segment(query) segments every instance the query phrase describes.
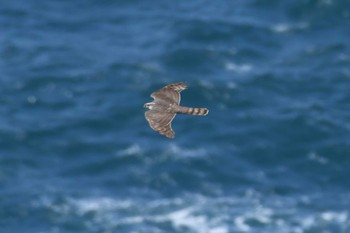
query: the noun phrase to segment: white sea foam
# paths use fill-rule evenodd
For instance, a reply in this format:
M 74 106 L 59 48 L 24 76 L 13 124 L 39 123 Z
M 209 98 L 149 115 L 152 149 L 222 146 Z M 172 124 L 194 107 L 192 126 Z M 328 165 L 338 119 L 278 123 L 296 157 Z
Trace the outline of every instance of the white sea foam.
M 307 157 L 308 157 L 308 159 L 316 162 L 322 164 L 327 164 L 328 162 L 329 161 L 325 158 L 313 152 L 311 153 L 309 153 Z
M 313 216 L 306 216 L 301 219 L 300 218 L 300 223 L 298 228 L 302 231 L 304 229 L 309 229 L 313 227 L 315 223 L 315 217 Z
M 308 27 L 308 24 L 304 23 L 291 24 L 283 23 L 280 23 L 273 25 L 271 28 L 272 31 L 279 33 L 289 32 L 294 30 L 298 30 L 305 29 Z
M 274 212 L 273 210 L 262 206 L 260 206 L 253 212 L 251 217 L 256 219 L 258 221 L 263 224 L 268 224 L 272 222 L 272 216 Z
M 172 225 L 176 228 L 180 230 L 184 228 L 199 233 L 225 233 L 229 232 L 227 226 L 221 224 L 215 223 L 212 219 L 208 219 L 205 215 L 201 215 L 197 213 L 194 207 L 189 207 L 187 208 L 181 209 L 162 216 L 159 216 L 155 219 L 162 222 L 170 221 Z
M 126 209 L 130 208 L 133 203 L 127 200 L 121 200 L 117 201 L 114 199 L 106 197 L 96 198 L 85 198 L 81 199 L 71 198 L 66 199 L 63 203 L 57 203 L 52 199 L 46 197 L 42 197 L 38 202 L 34 202 L 34 206 L 42 206 L 50 209 L 54 212 L 61 215 L 68 215 L 73 213 L 77 214 L 82 215 L 93 212 L 99 213 L 103 213 L 111 211 Z
M 290 26 L 286 24 L 277 24 L 273 26 L 272 29 L 273 31 L 278 32 L 286 32 L 290 30 Z
M 171 213 L 166 216 L 167 219 L 171 221 L 174 226 L 178 228 L 182 227 L 186 227 L 193 230 L 197 229 L 201 232 L 205 228 L 206 222 L 207 221 L 205 217 L 201 216 L 196 216 L 192 214 L 193 209 L 189 208 L 185 208 L 187 209 L 182 209 Z
M 104 197 L 102 198 L 92 198 L 82 199 L 74 200 L 76 199 L 71 200 L 71 203 L 80 214 L 85 214 L 91 212 L 102 212 L 111 211 L 119 209 L 123 209 L 130 208 L 132 204 L 130 201 L 123 200 L 121 201 L 117 201 L 111 198 Z
M 236 227 L 238 231 L 243 232 L 249 232 L 251 231 L 251 227 L 246 223 L 246 217 L 242 216 L 239 216 L 234 219 L 235 228 Z
M 198 148 L 194 148 L 188 149 L 181 147 L 175 144 L 171 144 L 168 149 L 166 153 L 169 154 L 177 156 L 177 158 L 186 157 L 203 157 L 207 155 L 207 151 L 202 147 Z
M 339 223 L 341 224 L 346 222 L 349 221 L 349 217 L 348 213 L 344 211 L 340 212 L 326 211 L 321 214 L 321 219 L 328 222 L 334 222 Z
M 274 211 L 271 209 L 265 207 L 259 206 L 258 205 L 256 209 L 252 210 L 248 213 L 243 214 L 235 218 L 234 219 L 234 224 L 238 231 L 241 232 L 251 232 L 253 228 L 253 227 L 248 224 L 248 222 L 259 222 L 264 225 L 270 225 L 273 220 L 273 215 Z
M 27 102 L 31 104 L 35 104 L 37 102 L 37 98 L 34 96 L 28 96 L 27 98 Z
M 35 202 L 34 208 L 46 208 L 53 212 L 60 222 L 69 221 L 74 216 L 78 216 L 84 223 L 88 230 L 96 229 L 96 226 L 109 231 L 114 231 L 122 226 L 134 227 L 152 225 L 157 229 L 157 225 L 171 225 L 177 232 L 188 231 L 198 233 L 228 233 L 233 229 L 237 232 L 256 232 L 259 228 L 262 232 L 301 233 L 307 231 L 313 231 L 320 228 L 327 229 L 331 226 L 342 226 L 342 229 L 349 229 L 349 212 L 343 211 L 305 212 L 301 216 L 296 203 L 283 202 L 270 206 L 264 205 L 259 201 L 251 200 L 252 197 L 234 197 L 216 198 L 194 195 L 166 199 L 159 199 L 147 202 L 130 199 L 118 199 L 107 197 L 79 198 L 68 198 L 62 201 L 54 201 L 49 198 L 43 198 L 39 201 Z
M 233 71 L 239 73 L 243 73 L 251 71 L 253 69 L 252 65 L 248 64 L 238 64 L 230 62 L 229 62 L 225 64 L 225 68 L 230 71 Z
M 133 144 L 131 145 L 125 149 L 121 150 L 118 153 L 117 151 L 117 156 L 120 157 L 135 156 L 140 155 L 142 151 L 140 146 L 136 144 Z

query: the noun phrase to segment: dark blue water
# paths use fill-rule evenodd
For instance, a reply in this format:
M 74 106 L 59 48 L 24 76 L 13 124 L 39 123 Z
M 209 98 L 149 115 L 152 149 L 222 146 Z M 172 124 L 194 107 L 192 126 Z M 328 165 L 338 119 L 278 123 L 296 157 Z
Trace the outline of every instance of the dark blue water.
M 215 233 L 250 232 L 307 233 L 350 232 L 350 2 L 346 0 L 308 0 L 166 1 L 56 0 L 46 1 L 24 0 L 2 0 L 0 6 L 0 233 L 80 233 L 148 232 Z M 210 113 L 205 117 L 178 115 L 172 123 L 177 138 L 170 140 L 155 133 L 144 118 L 143 103 L 151 101 L 150 93 L 165 85 L 184 80 L 190 87 L 182 94 L 182 104 L 186 106 L 209 107 Z

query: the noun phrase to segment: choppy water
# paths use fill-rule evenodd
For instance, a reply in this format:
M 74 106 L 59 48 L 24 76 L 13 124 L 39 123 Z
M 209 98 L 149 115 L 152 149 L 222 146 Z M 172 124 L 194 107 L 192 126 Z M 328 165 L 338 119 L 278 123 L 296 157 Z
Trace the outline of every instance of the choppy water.
M 139 232 L 173 232 L 216 233 L 249 232 L 309 233 L 350 232 L 350 26 L 350 2 L 345 0 L 254 1 L 250 0 L 226 1 L 105 1 L 87 0 L 68 1 L 2 0 L 0 9 L 0 231 L 4 233 Z M 177 138 L 169 140 L 153 132 L 144 118 L 142 105 L 151 100 L 148 94 L 164 85 L 184 80 L 191 86 L 182 96 L 183 105 L 210 108 L 210 114 L 205 117 L 177 116 L 173 123 Z

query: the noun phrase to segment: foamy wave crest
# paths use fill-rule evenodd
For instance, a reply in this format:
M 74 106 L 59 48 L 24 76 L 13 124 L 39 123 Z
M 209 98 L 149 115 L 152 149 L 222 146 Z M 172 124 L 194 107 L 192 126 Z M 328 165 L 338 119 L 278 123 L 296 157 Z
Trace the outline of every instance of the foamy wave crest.
M 232 197 L 208 197 L 193 194 L 176 198 L 143 200 L 131 199 L 118 199 L 107 197 L 83 198 L 67 198 L 63 200 L 56 200 L 48 198 L 43 198 L 34 203 L 33 207 L 37 209 L 44 209 L 44 213 L 50 217 L 50 221 L 54 221 L 59 229 L 63 231 L 65 226 L 73 220 L 81 225 L 82 229 L 86 231 L 94 231 L 98 228 L 101 232 L 108 231 L 128 230 L 138 232 L 141 228 L 149 232 L 183 232 L 206 233 L 251 232 L 278 232 L 282 233 L 315 232 L 327 232 L 332 229 L 338 232 L 349 232 L 350 226 L 349 210 L 343 210 L 339 211 L 327 210 L 320 212 L 312 208 L 300 210 L 300 203 L 288 200 L 264 200 L 262 196 L 255 196 L 247 195 Z
M 205 213 L 201 211 L 203 206 L 197 202 L 189 206 L 187 202 L 177 198 L 173 199 L 166 199 L 147 202 L 137 202 L 129 200 L 120 200 L 104 197 L 102 198 L 85 198 L 81 199 L 69 198 L 62 202 L 53 200 L 49 198 L 43 198 L 34 204 L 35 208 L 45 208 L 55 216 L 57 222 L 63 223 L 68 222 L 77 217 L 78 217 L 81 224 L 86 230 L 90 231 L 97 228 L 107 231 L 128 228 L 140 229 L 140 226 L 146 230 L 161 230 L 163 225 L 168 225 L 166 232 L 183 232 L 183 230 L 187 230 L 198 233 L 229 233 L 228 227 L 217 217 L 210 217 Z
M 192 232 L 205 233 L 225 233 L 229 232 L 228 227 L 222 224 L 223 223 L 219 224 L 213 220 L 208 218 L 207 216 L 196 213 L 196 209 L 192 207 L 181 209 L 162 216 L 155 217 L 155 220 L 161 222 L 170 222 L 175 229 L 179 230 L 179 233 L 183 229 L 191 230 Z

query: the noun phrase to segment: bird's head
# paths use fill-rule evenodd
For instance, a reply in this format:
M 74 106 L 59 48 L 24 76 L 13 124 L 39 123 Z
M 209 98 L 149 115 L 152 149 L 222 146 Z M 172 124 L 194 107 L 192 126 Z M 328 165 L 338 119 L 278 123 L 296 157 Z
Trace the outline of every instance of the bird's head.
M 149 102 L 151 103 L 146 103 L 144 104 L 144 108 L 146 108 L 152 110 L 153 107 L 155 103 L 153 102 Z

